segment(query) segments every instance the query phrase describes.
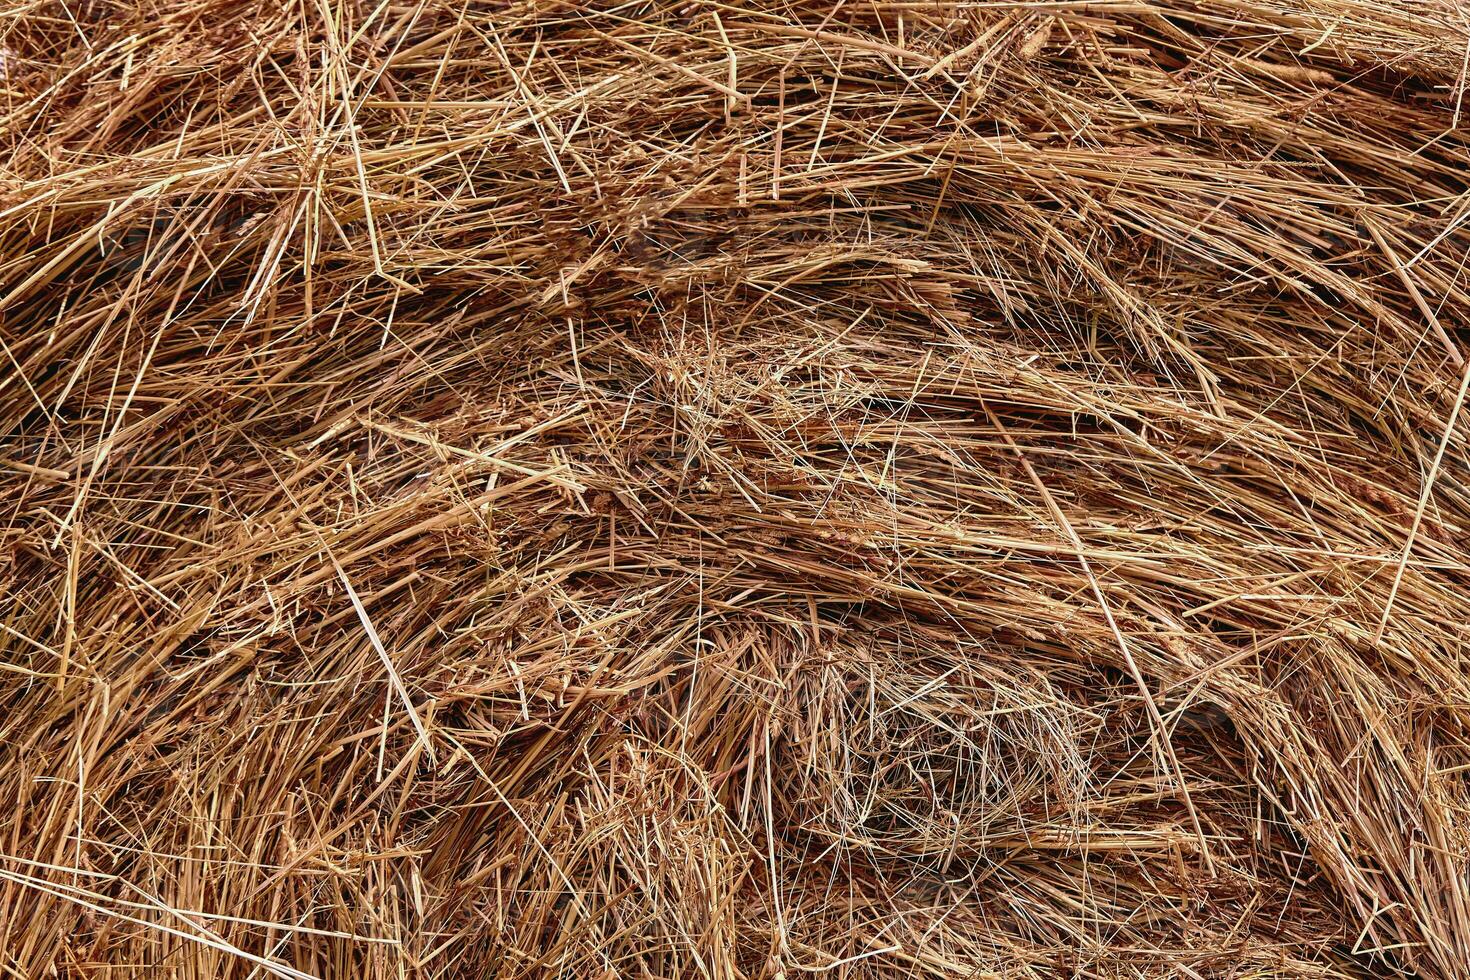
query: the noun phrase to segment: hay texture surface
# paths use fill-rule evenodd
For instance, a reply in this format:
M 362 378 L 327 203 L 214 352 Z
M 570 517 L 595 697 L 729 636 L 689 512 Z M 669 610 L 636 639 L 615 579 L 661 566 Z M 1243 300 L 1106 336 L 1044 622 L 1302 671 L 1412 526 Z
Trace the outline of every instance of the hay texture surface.
M 0 29 L 0 967 L 7 978 L 591 978 L 595 979 L 1470 977 L 1470 374 L 1470 9 L 1455 0 L 1192 0 L 657 2 L 50 0 L 11 4 Z

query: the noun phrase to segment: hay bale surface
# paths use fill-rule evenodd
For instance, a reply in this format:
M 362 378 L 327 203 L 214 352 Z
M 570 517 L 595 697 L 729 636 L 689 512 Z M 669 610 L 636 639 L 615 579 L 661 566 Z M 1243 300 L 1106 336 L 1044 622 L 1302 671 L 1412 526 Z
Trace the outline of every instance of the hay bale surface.
M 1470 17 L 1452 0 L 1161 0 L 773 3 L 430 0 L 296 3 L 43 1 L 18 5 L 0 28 L 0 967 L 8 977 L 779 978 L 1470 977 L 1470 423 L 1465 417 L 1470 318 Z

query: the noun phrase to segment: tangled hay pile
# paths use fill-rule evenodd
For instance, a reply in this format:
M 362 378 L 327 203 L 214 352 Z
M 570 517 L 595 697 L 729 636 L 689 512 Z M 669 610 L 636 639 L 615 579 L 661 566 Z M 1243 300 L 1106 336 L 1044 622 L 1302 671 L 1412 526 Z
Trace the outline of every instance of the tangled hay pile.
M 777 3 L 449 0 L 293 3 L 37 1 L 15 7 L 0 32 L 0 970 L 6 977 L 629 978 L 1470 977 L 1470 277 L 1470 10 L 1455 0 L 810 0 Z

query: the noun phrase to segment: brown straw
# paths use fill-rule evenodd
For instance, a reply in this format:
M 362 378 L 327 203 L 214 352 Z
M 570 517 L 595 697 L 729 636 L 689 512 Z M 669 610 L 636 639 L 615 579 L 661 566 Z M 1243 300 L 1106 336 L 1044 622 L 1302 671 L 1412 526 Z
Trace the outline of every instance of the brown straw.
M 0 28 L 0 972 L 13 980 L 135 978 L 1070 980 L 1470 976 L 1470 116 L 1470 8 L 1458 0 L 785 0 L 781 3 L 452 0 L 242 2 L 12 2 Z

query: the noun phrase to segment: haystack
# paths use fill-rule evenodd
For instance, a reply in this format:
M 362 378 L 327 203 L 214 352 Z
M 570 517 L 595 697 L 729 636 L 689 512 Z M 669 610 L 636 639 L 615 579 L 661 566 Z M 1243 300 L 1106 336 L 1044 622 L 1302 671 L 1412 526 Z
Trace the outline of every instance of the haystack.
M 0 29 L 0 969 L 9 978 L 845 978 L 1470 978 L 1470 134 L 1470 10 L 1458 0 L 791 0 L 787 2 L 42 0 L 12 5 Z

